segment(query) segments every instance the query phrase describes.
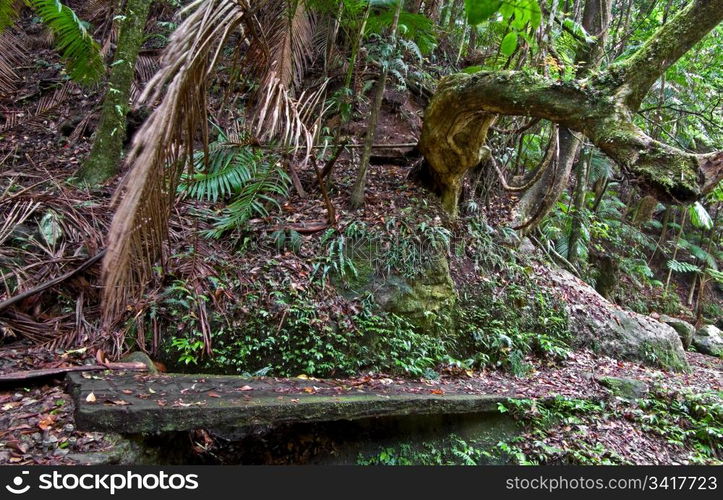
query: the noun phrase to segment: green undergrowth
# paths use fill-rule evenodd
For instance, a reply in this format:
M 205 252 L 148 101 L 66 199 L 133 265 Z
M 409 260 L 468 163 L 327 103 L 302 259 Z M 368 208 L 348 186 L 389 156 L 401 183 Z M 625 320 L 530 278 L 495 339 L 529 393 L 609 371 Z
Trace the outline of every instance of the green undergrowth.
M 532 268 L 524 257 L 497 242 L 491 233 L 473 225 L 470 235 L 481 272 L 482 278 L 462 289 L 457 314 L 457 325 L 459 337 L 465 344 L 465 351 L 473 354 L 469 362 L 472 366 L 502 368 L 519 375 L 525 375 L 531 367 L 525 358 L 530 355 L 555 361 L 564 360 L 569 354 L 570 337 L 567 313 L 563 302 L 539 287 L 534 280 Z
M 635 449 L 629 456 L 608 447 L 590 430 L 594 422 L 606 422 L 604 426 L 612 429 L 620 422 L 631 422 L 637 428 L 665 441 L 672 449 L 680 451 L 686 462 L 702 464 L 720 464 L 723 457 L 723 393 L 713 392 L 701 394 L 655 389 L 646 398 L 633 402 L 616 399 L 597 401 L 560 397 L 543 401 L 525 400 L 512 400 L 500 407 L 500 411 L 508 412 L 526 427 L 527 433 L 523 436 L 497 445 L 498 450 L 507 454 L 515 464 L 552 464 L 613 465 L 634 463 Z M 621 448 L 628 448 L 628 443 L 619 435 Z
M 454 361 L 449 354 L 454 352 L 453 339 L 422 332 L 401 316 L 376 310 L 369 302 L 351 302 L 335 294 L 333 290 L 314 287 L 296 291 L 289 282 L 267 282 L 253 284 L 243 295 L 243 301 L 228 306 L 222 314 L 214 310 L 209 313 L 210 328 L 213 332 L 212 357 L 204 352 L 203 335 L 194 306 L 198 296 L 190 295 L 181 287 L 170 288 L 163 304 L 163 313 L 176 319 L 177 330 L 163 345 L 164 355 L 174 368 L 183 371 L 288 376 L 303 374 L 320 377 L 347 376 L 367 371 L 403 374 L 414 377 L 437 377 L 437 367 Z
M 564 304 L 536 286 L 531 266 L 480 226 L 459 238 L 432 221 L 408 223 L 398 218 L 387 218 L 384 231 L 395 227 L 398 240 L 375 239 L 375 227 L 360 223 L 350 225 L 340 234 L 321 236 L 327 251 L 297 267 L 309 270 L 300 275 L 288 264 L 271 258 L 257 270 L 258 280 L 245 280 L 214 262 L 215 272 L 193 282 L 176 276 L 129 326 L 147 333 L 135 337 L 147 338 L 153 323 L 162 331 L 161 358 L 173 370 L 182 371 L 289 376 L 304 374 L 317 377 L 348 376 L 364 372 L 390 373 L 417 378 L 436 378 L 441 370 L 451 366 L 458 369 L 499 368 L 524 376 L 530 369 L 530 355 L 557 361 L 568 356 L 569 333 Z M 414 277 L 434 253 L 451 252 L 450 265 L 459 265 L 460 259 L 475 258 L 479 276 L 472 282 L 458 283 L 455 307 L 426 312 L 421 325 L 418 318 L 380 310 L 371 289 L 349 295 L 341 284 L 354 284 L 360 275 L 359 259 L 348 258 L 348 245 L 356 241 L 356 252 L 376 241 L 372 255 L 379 258 L 368 262 L 376 273 Z M 226 299 L 225 290 L 233 290 L 232 300 Z M 177 256 L 192 261 L 192 254 Z M 382 268 L 391 261 L 395 267 Z M 207 347 L 209 335 L 211 339 L 210 353 Z
M 695 464 L 723 464 L 723 410 L 721 393 L 672 392 L 660 389 L 651 392 L 650 396 L 635 403 L 616 399 L 594 401 L 560 396 L 544 400 L 509 400 L 498 407 L 499 412 L 511 415 L 524 428 L 524 434 L 489 446 L 474 437 L 463 438 L 452 433 L 440 441 L 416 443 L 410 442 L 382 448 L 375 454 L 358 457 L 358 465 L 480 465 L 492 463 L 508 463 L 522 465 L 574 464 L 579 465 L 619 465 L 636 463 L 637 449 L 622 435 L 618 436 L 621 450 L 611 449 L 591 431 L 595 422 L 604 422 L 606 427 L 611 428 L 618 422 L 629 422 L 643 432 L 665 441 L 672 449 L 680 451 L 683 460 Z M 639 455 L 646 461 L 647 456 Z

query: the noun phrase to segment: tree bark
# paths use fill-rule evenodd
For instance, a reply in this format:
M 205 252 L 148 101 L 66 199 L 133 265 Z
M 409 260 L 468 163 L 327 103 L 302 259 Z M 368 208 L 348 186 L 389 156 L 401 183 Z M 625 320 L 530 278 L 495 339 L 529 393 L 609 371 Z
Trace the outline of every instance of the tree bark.
M 367 131 L 362 158 L 358 171 L 356 180 L 351 195 L 351 205 L 354 209 L 361 207 L 364 203 L 364 195 L 366 184 L 366 179 L 371 156 L 372 147 L 376 136 L 376 129 L 379 115 L 386 86 L 386 80 L 388 73 L 388 65 L 384 65 L 377 83 L 375 97 L 372 106 L 370 117 L 367 126 Z M 397 0 L 397 4 L 393 21 L 390 32 L 390 42 L 392 46 L 396 46 L 396 38 L 401 10 L 403 4 L 402 0 Z
M 129 108 L 131 86 L 134 78 L 134 69 L 138 54 L 144 40 L 145 25 L 149 14 L 151 0 L 128 0 L 120 20 L 120 32 L 109 80 L 109 87 L 103 102 L 100 120 L 90 155 L 88 159 L 78 172 L 79 179 L 87 184 L 96 185 L 106 181 L 117 173 L 126 134 L 126 118 Z
M 591 142 L 619 164 L 624 172 L 636 178 L 643 189 L 661 201 L 677 203 L 694 201 L 714 188 L 723 177 L 723 151 L 706 154 L 691 154 L 652 139 L 633 123 L 633 116 L 642 98 L 656 78 L 723 19 L 723 0 L 696 0 L 666 24 L 628 61 L 614 66 L 593 78 L 568 82 L 553 80 L 540 75 L 513 71 L 479 72 L 473 75 L 461 74 L 452 75 L 442 80 L 426 111 L 419 147 L 425 157 L 429 186 L 440 195 L 445 209 L 454 216 L 462 180 L 467 170 L 477 165 L 489 151 L 485 145 L 488 130 L 497 114 L 529 116 L 549 120 L 588 137 Z M 630 60 L 649 63 L 655 70 L 634 70 Z M 678 38 L 685 51 L 672 42 Z M 565 170 L 565 166 L 558 166 L 558 175 Z
M 585 197 L 587 189 L 587 184 L 592 154 L 592 149 L 589 147 L 586 159 L 581 159 L 578 166 L 577 179 L 574 196 L 571 229 L 568 244 L 568 261 L 575 266 L 579 257 L 577 249 L 579 243 L 582 238 L 583 216 L 583 212 L 585 208 Z

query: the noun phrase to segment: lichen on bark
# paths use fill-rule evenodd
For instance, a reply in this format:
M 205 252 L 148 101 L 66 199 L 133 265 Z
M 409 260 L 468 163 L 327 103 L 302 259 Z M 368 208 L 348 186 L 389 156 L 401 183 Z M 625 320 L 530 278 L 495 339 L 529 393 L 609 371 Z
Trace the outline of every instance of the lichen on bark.
M 122 16 L 119 16 L 120 31 L 116 50 L 110 73 L 108 89 L 103 102 L 99 124 L 96 130 L 93 144 L 90 155 L 76 175 L 81 181 L 90 185 L 100 184 L 116 174 L 126 136 L 126 117 L 129 109 L 131 86 L 134 79 L 134 70 L 137 57 L 144 40 L 144 30 L 152 0 L 128 0 Z

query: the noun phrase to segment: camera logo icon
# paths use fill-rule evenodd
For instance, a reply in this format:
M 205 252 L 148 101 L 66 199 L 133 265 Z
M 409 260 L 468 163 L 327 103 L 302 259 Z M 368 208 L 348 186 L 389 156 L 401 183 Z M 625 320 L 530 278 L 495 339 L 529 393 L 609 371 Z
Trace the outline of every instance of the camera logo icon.
M 12 481 L 12 485 L 6 485 L 6 489 L 11 493 L 16 494 L 23 494 L 30 490 L 30 485 L 24 485 L 23 487 L 24 480 L 23 476 L 28 475 L 30 471 L 22 471 L 20 475 L 15 477 Z

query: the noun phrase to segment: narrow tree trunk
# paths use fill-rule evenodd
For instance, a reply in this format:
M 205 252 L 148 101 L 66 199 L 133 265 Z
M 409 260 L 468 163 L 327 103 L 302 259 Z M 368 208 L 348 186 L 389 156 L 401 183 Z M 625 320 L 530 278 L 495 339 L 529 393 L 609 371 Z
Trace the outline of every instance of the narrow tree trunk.
M 566 187 L 572 166 L 579 152 L 581 143 L 568 129 L 561 130 L 559 163 L 562 167 L 559 172 L 548 173 L 527 193 L 523 197 L 518 212 L 521 218 L 527 218 L 523 226 L 531 230 L 546 216 Z M 581 48 L 576 55 L 576 60 L 579 65 L 577 76 L 584 77 L 597 67 L 600 63 L 611 17 L 611 6 L 612 0 L 586 0 L 584 7 L 582 24 L 585 30 L 596 37 L 595 42 Z M 530 217 L 529 207 L 533 206 L 537 213 Z M 544 192 L 543 203 L 538 203 L 540 192 Z M 555 176 L 551 181 L 550 175 Z
M 356 181 L 351 194 L 351 205 L 354 209 L 361 207 L 364 203 L 364 195 L 366 184 L 366 180 L 371 154 L 372 148 L 376 135 L 376 128 L 385 90 L 388 71 L 388 65 L 384 64 L 376 88 L 376 92 L 371 111 L 367 127 L 367 131 L 362 159 L 359 167 Z M 391 30 L 390 42 L 392 47 L 396 47 L 396 38 L 399 19 L 403 2 L 398 0 Z
M 108 90 L 104 99 L 99 124 L 95 134 L 94 142 L 88 159 L 77 174 L 80 180 L 91 185 L 96 185 L 106 181 L 117 173 L 126 134 L 126 118 L 129 108 L 131 86 L 134 78 L 134 69 L 138 54 L 144 40 L 145 25 L 148 17 L 151 0 L 128 0 L 119 21 L 120 31 L 116 50 L 110 74 Z
M 351 51 L 348 68 L 344 84 L 345 88 L 350 89 L 352 85 L 353 78 L 359 51 L 361 47 L 366 27 L 371 9 L 371 4 L 370 2 L 365 10 L 357 36 L 353 41 Z
M 686 221 L 687 211 L 683 206 L 681 212 L 681 217 L 680 228 L 677 235 L 673 253 L 671 261 L 676 259 L 679 246 L 679 242 L 683 234 Z M 665 293 L 667 294 L 669 290 L 669 287 L 672 275 L 672 268 L 669 268 L 668 274 L 666 279 L 665 288 Z
M 592 153 L 592 147 L 590 147 L 587 157 L 584 161 L 581 161 L 578 169 L 575 194 L 574 199 L 574 209 L 568 248 L 568 261 L 575 266 L 578 256 L 577 247 L 581 237 L 583 221 L 583 212 L 585 205 L 585 199 L 588 175 Z

